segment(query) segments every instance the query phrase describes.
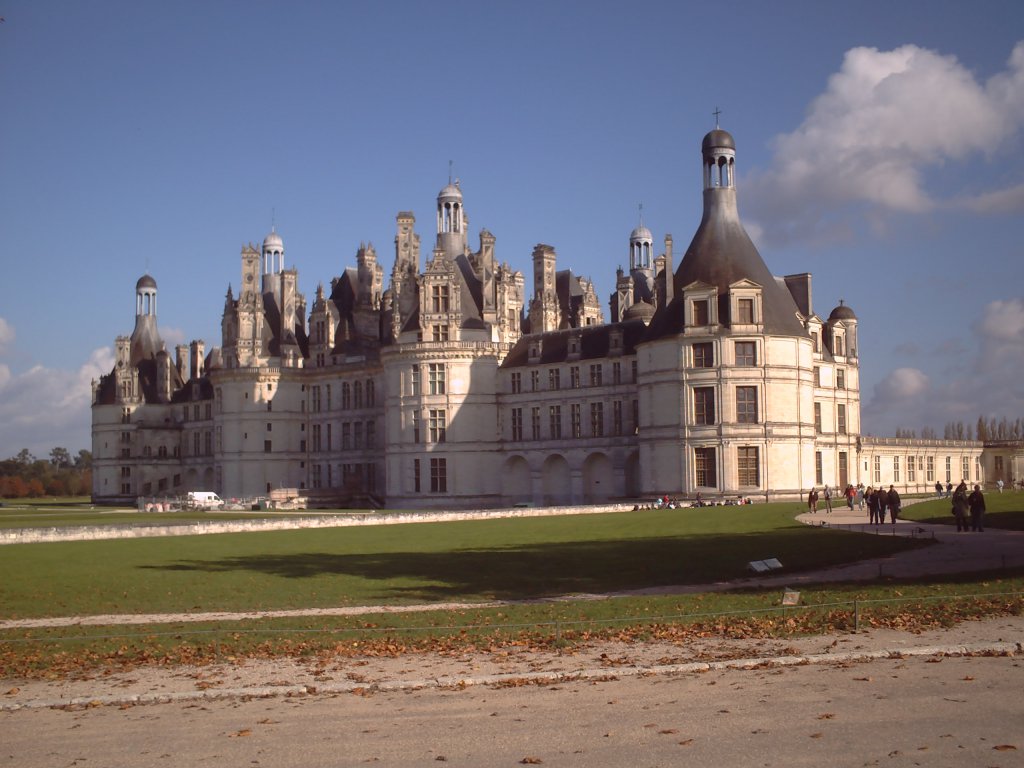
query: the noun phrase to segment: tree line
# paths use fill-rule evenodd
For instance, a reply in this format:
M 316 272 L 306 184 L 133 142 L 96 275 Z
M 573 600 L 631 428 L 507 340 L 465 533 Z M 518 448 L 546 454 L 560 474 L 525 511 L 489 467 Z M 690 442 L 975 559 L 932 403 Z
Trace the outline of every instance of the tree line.
M 51 450 L 48 459 L 38 459 L 27 449 L 22 449 L 16 456 L 0 461 L 0 498 L 38 498 L 44 496 L 77 496 L 90 494 L 92 483 L 92 452 L 82 449 L 73 457 L 66 448 L 56 447 Z
M 1003 417 L 998 420 L 994 417 L 986 418 L 980 415 L 974 425 L 960 421 L 951 421 L 946 424 L 943 431 L 943 439 L 949 440 L 1016 441 L 1024 440 L 1024 420 L 1020 419 L 1013 420 Z M 929 428 L 923 428 L 918 435 L 916 430 L 897 428 L 894 435 L 898 438 L 906 438 L 939 439 L 936 430 Z

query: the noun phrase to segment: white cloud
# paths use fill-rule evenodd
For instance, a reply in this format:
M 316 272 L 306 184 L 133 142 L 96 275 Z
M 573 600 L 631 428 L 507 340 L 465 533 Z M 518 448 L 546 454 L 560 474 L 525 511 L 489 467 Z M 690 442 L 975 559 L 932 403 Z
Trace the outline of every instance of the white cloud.
M 918 397 L 925 393 L 929 387 L 929 378 L 924 372 L 915 368 L 906 367 L 893 370 L 888 376 L 876 385 L 875 394 L 876 398 L 880 397 L 888 401 L 903 400 Z
M 990 302 L 986 307 L 984 315 L 979 324 L 978 329 L 983 337 L 1000 342 L 1007 342 L 1018 345 L 1024 344 L 1024 300 L 1016 298 L 1009 300 L 998 300 Z
M 772 169 L 752 176 L 745 188 L 744 198 L 769 240 L 776 242 L 811 236 L 844 237 L 849 235 L 850 222 L 875 211 L 921 213 L 946 205 L 977 207 L 992 211 L 1017 210 L 1021 194 L 1012 188 L 945 200 L 926 187 L 925 172 L 946 162 L 979 155 L 993 158 L 999 144 L 1017 132 L 1024 119 L 1024 41 L 1015 47 L 1006 70 L 983 84 L 955 58 L 909 44 L 888 52 L 870 48 L 849 49 L 838 72 L 830 77 L 827 88 L 812 104 L 804 121 L 794 132 L 776 137 Z
M 15 329 L 2 317 L 0 317 L 0 354 L 3 354 L 7 349 L 15 340 Z
M 46 456 L 54 446 L 66 447 L 74 453 L 81 448 L 91 448 L 91 381 L 112 370 L 114 359 L 112 348 L 101 348 L 92 352 L 88 359 L 76 370 L 53 369 L 37 365 L 15 376 L 4 365 L 0 367 L 0 458 L 12 457 L 22 448 L 27 448 L 38 457 Z

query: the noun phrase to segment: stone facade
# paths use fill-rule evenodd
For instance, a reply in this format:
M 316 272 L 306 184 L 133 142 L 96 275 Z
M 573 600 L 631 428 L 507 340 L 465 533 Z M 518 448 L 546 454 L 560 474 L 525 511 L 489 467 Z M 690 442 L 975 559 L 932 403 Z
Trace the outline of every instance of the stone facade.
M 702 142 L 704 216 L 676 269 L 671 234 L 664 237 L 664 252 L 654 257 L 654 238 L 642 221 L 629 237 L 629 273 L 619 270 L 607 325 L 591 281 L 558 268 L 555 247 L 541 243 L 533 250 L 533 294 L 526 299 L 523 274 L 497 260 L 495 235 L 482 229 L 476 251 L 467 245 L 468 219 L 459 183 L 450 183 L 438 194 L 435 244 L 424 264 L 413 213 L 397 214 L 394 259 L 388 284 L 372 243 L 359 246 L 355 265 L 317 289 L 310 307 L 298 289 L 298 272 L 284 267 L 284 240 L 273 230 L 261 244 L 242 247 L 240 289 L 224 297 L 221 345 L 207 352 L 200 340 L 167 353 L 156 326 L 157 283 L 147 274 L 136 285 L 136 327 L 131 336 L 117 337 L 115 368 L 93 386 L 94 500 L 127 501 L 136 497 L 212 489 L 225 498 L 265 495 L 277 488 L 296 488 L 325 504 L 428 508 L 594 503 L 656 495 L 774 498 L 793 497 L 813 486 L 871 483 L 874 473 L 907 490 L 921 485 L 920 456 L 980 466 L 981 445 L 900 445 L 861 439 L 857 315 L 841 302 L 824 319 L 813 308 L 810 274 L 774 277 L 742 227 L 737 208 L 733 136 L 716 128 Z M 912 480 L 892 462 L 916 455 Z

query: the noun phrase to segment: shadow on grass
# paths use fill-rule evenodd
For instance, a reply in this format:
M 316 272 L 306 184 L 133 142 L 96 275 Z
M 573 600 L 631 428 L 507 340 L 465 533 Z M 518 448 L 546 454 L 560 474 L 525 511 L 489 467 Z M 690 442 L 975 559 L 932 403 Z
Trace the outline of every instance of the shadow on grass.
M 191 560 L 139 567 L 155 570 L 218 573 L 245 571 L 283 579 L 309 579 L 334 575 L 375 582 L 371 590 L 378 599 L 429 601 L 460 598 L 525 599 L 575 593 L 597 593 L 669 585 L 709 583 L 746 576 L 749 561 L 775 557 L 781 560 L 787 573 L 833 566 L 927 545 L 925 541 L 793 528 L 762 533 L 535 544 L 512 548 L 469 549 L 438 552 L 387 552 L 367 554 L 335 554 L 326 552 L 250 555 L 208 560 Z

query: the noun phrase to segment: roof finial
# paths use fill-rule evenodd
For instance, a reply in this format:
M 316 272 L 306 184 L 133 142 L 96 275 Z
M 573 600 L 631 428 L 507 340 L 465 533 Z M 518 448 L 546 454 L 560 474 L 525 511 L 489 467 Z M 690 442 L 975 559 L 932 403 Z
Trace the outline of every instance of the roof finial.
M 639 225 L 643 227 L 643 204 L 641 201 L 638 206 L 639 214 Z
M 715 129 L 718 130 L 720 129 L 719 121 L 719 117 L 721 113 L 721 111 L 717 106 L 713 113 L 715 117 L 716 122 Z
M 448 182 L 450 186 L 452 184 L 453 172 L 453 161 L 449 159 L 449 177 Z
M 272 233 L 276 233 L 276 207 L 272 207 Z

